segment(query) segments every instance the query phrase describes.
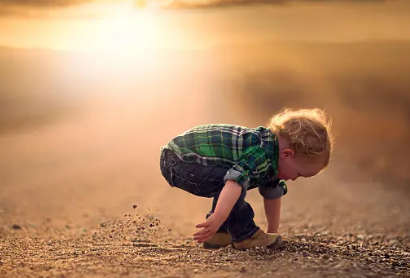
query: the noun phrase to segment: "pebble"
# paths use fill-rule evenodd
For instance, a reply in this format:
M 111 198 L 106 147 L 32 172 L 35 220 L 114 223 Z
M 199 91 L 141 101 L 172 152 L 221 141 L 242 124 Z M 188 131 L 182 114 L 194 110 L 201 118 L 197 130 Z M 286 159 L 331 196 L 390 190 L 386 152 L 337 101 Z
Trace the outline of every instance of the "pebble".
M 22 228 L 20 225 L 14 224 L 12 225 L 12 229 L 17 230 L 21 230 Z

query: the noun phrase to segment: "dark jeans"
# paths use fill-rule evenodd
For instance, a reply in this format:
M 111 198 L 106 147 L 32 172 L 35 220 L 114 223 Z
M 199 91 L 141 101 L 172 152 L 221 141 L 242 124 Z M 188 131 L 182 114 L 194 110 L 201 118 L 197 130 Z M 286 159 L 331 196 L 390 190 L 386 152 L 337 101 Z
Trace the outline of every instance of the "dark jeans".
M 163 176 L 172 187 L 177 187 L 197 196 L 213 198 L 212 209 L 207 215 L 208 218 L 214 211 L 221 191 L 224 185 L 223 179 L 229 169 L 221 167 L 209 167 L 194 163 L 183 162 L 176 154 L 169 150 L 165 150 L 161 153 L 160 164 L 160 168 Z M 245 201 L 246 191 L 243 191 L 227 219 L 222 225 L 218 232 L 228 232 L 231 236 L 233 242 L 245 240 L 251 236 L 259 229 L 254 222 L 254 212 L 250 204 Z

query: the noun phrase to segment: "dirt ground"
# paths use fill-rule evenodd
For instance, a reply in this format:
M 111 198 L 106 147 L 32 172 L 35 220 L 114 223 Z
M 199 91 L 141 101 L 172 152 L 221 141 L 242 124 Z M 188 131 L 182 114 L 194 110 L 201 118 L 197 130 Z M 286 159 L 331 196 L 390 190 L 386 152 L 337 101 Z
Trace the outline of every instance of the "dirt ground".
M 214 87 L 209 87 L 209 76 L 204 81 L 200 76 L 173 88 L 168 81 L 145 89 L 146 93 L 134 98 L 130 96 L 84 101 L 82 108 L 43 123 L 26 123 L 21 129 L 15 122 L 0 133 L 0 277 L 288 277 L 410 277 L 410 203 L 408 150 L 408 95 L 390 94 L 393 90 L 385 87 L 376 94 L 374 87 L 365 89 L 365 83 L 354 80 L 349 84 L 361 84 L 361 96 L 350 89 L 341 91 L 354 92 L 350 96 L 334 94 L 301 95 L 291 79 L 283 91 L 264 86 L 271 77 L 250 78 L 250 83 L 234 89 L 242 101 L 235 100 L 228 94 L 221 96 L 222 89 L 214 79 Z M 203 220 L 211 205 L 210 199 L 196 197 L 168 186 L 159 171 L 159 147 L 175 135 L 192 126 L 208 122 L 227 122 L 252 126 L 263 125 L 271 114 L 283 106 L 325 106 L 333 118 L 337 144 L 335 156 L 327 170 L 316 177 L 288 183 L 289 190 L 283 201 L 280 231 L 285 243 L 277 250 L 261 248 L 241 252 L 229 247 L 216 250 L 205 250 L 193 240 L 195 225 Z M 262 229 L 266 228 L 262 198 L 254 189 L 246 197 L 255 210 L 255 221 Z M 173 75 L 175 83 L 187 79 Z M 264 91 L 277 91 L 271 96 L 264 95 Z M 25 109 L 14 108 L 13 112 L 24 113 Z M 401 92 L 410 87 L 405 80 Z M 247 98 L 247 85 L 253 93 Z M 381 106 L 390 112 L 381 113 Z M 372 91 L 370 98 L 363 94 Z M 268 110 L 266 103 L 272 103 Z
M 204 250 L 192 239 L 195 224 L 202 220 L 210 206 L 210 200 L 198 198 L 171 188 L 161 179 L 155 158 L 160 138 L 152 138 L 146 150 L 139 146 L 143 142 L 130 128 L 134 123 L 125 121 L 121 123 L 105 121 L 103 127 L 97 122 L 102 119 L 84 116 L 83 120 L 69 121 L 38 129 L 4 134 L 1 138 L 1 154 L 2 185 L 0 189 L 0 229 L 1 241 L 0 276 L 5 277 L 244 277 L 270 277 L 274 275 L 284 277 L 351 277 L 410 276 L 410 205 L 408 192 L 394 186 L 390 189 L 360 174 L 355 165 L 338 163 L 317 177 L 290 183 L 289 194 L 284 198 L 281 231 L 286 239 L 279 251 L 262 248 L 246 251 L 238 251 L 229 247 L 214 251 Z M 254 206 L 257 224 L 266 229 L 261 198 L 257 192 L 249 191 L 248 201 Z M 356 173 L 346 178 L 344 173 Z M 143 157 L 153 157 L 144 161 Z

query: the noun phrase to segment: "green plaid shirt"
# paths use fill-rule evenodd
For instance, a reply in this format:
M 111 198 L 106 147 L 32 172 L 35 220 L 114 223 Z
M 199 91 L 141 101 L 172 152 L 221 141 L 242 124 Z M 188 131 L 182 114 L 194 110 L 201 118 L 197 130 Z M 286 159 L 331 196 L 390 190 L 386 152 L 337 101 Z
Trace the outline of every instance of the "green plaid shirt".
M 229 169 L 223 180 L 233 180 L 238 183 L 246 190 L 258 187 L 261 194 L 266 198 L 279 198 L 287 193 L 287 187 L 285 181 L 277 179 L 277 166 L 279 150 L 279 146 L 277 138 L 275 134 L 265 127 L 249 128 L 233 125 L 219 124 L 197 126 L 177 136 L 160 149 L 168 149 L 174 152 L 183 161 L 200 164 L 204 166 L 220 166 Z

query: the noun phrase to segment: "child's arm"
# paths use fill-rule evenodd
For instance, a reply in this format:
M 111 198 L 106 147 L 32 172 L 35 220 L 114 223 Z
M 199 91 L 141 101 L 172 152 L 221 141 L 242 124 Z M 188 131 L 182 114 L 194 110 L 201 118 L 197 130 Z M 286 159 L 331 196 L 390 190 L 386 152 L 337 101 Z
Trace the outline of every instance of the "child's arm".
M 215 210 L 211 216 L 207 218 L 207 220 L 200 224 L 196 225 L 196 228 L 203 228 L 202 230 L 194 234 L 194 239 L 200 243 L 205 241 L 210 238 L 213 234 L 217 232 L 221 225 L 225 222 L 229 215 L 233 207 L 239 198 L 243 187 L 236 182 L 232 180 L 228 180 L 222 190 L 219 196 L 217 204 Z
M 281 206 L 281 198 L 275 199 L 268 199 L 264 198 L 265 215 L 266 215 L 268 226 L 267 232 L 270 233 L 278 233 L 279 229 L 280 218 Z

